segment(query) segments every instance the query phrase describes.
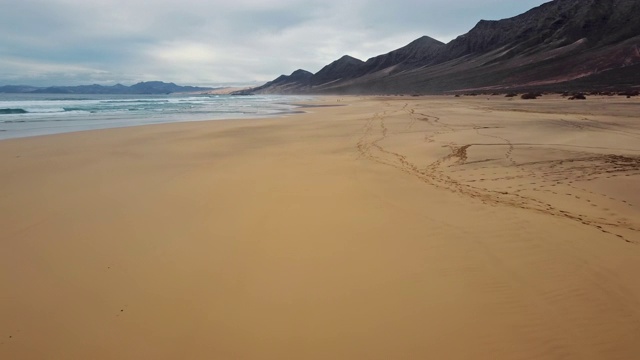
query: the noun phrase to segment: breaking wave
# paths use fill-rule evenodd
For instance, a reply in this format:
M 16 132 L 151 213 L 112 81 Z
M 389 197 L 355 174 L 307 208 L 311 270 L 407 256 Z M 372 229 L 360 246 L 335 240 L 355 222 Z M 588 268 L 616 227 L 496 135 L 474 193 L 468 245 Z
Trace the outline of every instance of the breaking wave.
M 29 112 L 21 108 L 3 108 L 5 109 L 0 109 L 0 115 L 13 114 L 25 114 Z

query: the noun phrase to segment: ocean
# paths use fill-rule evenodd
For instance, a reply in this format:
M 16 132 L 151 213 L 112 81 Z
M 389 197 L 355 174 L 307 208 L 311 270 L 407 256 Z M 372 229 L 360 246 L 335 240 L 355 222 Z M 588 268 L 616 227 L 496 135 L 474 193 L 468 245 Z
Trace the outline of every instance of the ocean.
M 297 107 L 293 103 L 311 99 L 298 96 L 241 96 L 219 95 L 111 95 L 47 94 L 0 94 L 0 140 L 14 138 L 98 129 L 176 122 L 267 117 L 295 112 Z

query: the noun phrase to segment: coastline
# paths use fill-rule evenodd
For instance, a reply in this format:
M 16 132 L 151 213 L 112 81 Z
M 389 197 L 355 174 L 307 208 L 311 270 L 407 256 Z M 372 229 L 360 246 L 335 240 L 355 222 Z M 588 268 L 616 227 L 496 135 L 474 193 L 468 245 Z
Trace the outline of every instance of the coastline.
M 640 270 L 640 127 L 635 120 L 639 101 L 631 99 L 623 106 L 611 105 L 622 99 L 594 98 L 580 104 L 550 97 L 529 102 L 499 98 L 407 97 L 317 97 L 305 113 L 276 118 L 170 123 L 0 140 L 0 268 L 0 288 L 8 290 L 0 300 L 0 358 L 32 359 L 45 358 L 144 358 L 345 359 L 440 358 L 463 359 L 570 358 L 580 359 L 629 358 L 640 353 L 640 288 L 636 276 Z
M 0 141 L 11 138 L 18 138 L 72 132 L 168 123 L 244 119 L 253 119 L 280 116 L 299 112 L 294 102 L 313 99 L 311 96 L 267 96 L 241 97 L 228 95 L 179 93 L 168 95 L 77 94 L 72 96 L 68 94 L 0 94 L 0 110 L 6 110 L 0 117 Z

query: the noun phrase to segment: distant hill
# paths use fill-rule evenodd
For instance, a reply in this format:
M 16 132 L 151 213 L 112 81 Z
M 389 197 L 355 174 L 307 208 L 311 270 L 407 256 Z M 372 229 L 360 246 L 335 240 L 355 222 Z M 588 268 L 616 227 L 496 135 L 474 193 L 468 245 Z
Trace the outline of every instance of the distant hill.
M 42 88 L 27 86 L 23 86 L 9 85 L 0 87 L 0 93 L 37 93 L 60 94 L 164 94 L 190 92 L 197 92 L 213 90 L 216 88 L 185 86 L 180 86 L 173 83 L 167 83 L 159 81 L 151 81 L 149 82 L 141 82 L 131 86 L 126 86 L 119 84 L 111 86 L 95 85 L 67 86 L 58 86 Z
M 25 93 L 32 92 L 39 89 L 39 88 L 31 86 L 15 85 L 8 85 L 6 86 L 0 86 L 0 93 Z
M 640 87 L 640 4 L 639 0 L 554 0 L 514 17 L 495 21 L 480 20 L 473 29 L 446 44 L 426 36 L 389 53 L 371 58 L 365 62 L 345 56 L 312 75 L 305 86 L 287 85 L 285 77 L 276 88 L 267 84 L 248 92 L 259 93 L 279 93 L 280 89 L 287 89 L 288 93 L 328 93 L 351 94 L 384 93 L 438 93 L 450 91 L 485 91 L 527 89 L 554 90 L 616 90 Z

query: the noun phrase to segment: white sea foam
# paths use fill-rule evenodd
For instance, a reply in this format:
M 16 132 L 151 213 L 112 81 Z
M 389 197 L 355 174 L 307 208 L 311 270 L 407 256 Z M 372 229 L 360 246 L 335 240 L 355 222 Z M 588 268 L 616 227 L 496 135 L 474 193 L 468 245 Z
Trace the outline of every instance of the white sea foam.
M 173 95 L 166 96 L 80 95 L 22 94 L 0 94 L 0 139 L 4 139 L 87 130 L 173 122 L 214 120 L 263 117 L 292 112 L 296 106 L 291 104 L 306 98 L 290 96 L 229 96 L 223 95 L 199 96 L 187 95 L 183 96 Z

